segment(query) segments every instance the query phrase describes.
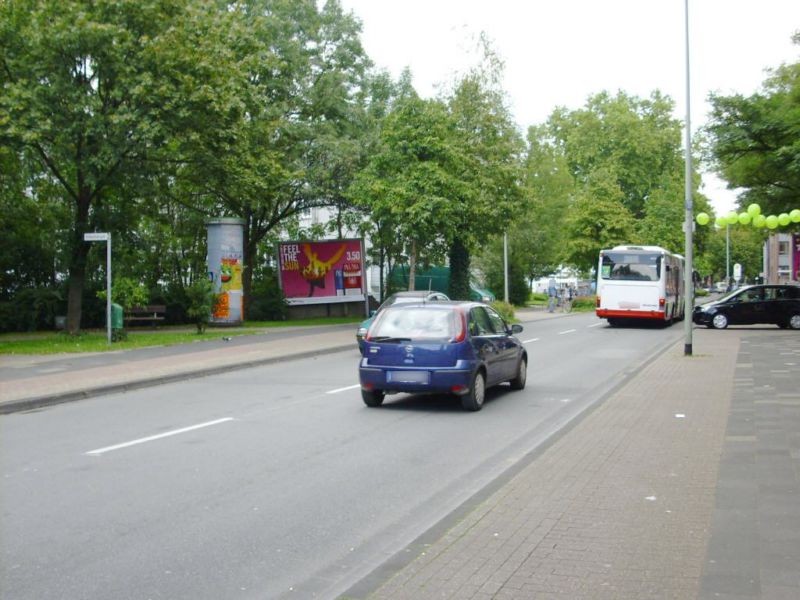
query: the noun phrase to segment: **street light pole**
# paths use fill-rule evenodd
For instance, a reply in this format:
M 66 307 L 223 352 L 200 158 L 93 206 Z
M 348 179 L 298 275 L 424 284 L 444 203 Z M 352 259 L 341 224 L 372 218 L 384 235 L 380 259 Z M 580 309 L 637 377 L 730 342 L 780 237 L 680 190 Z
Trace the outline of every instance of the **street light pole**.
M 730 287 L 730 279 L 731 281 L 730 272 L 730 224 L 726 224 L 726 272 L 725 287 L 727 292 Z
M 693 223 L 692 174 L 690 101 L 690 72 L 689 49 L 689 2 L 685 0 L 685 37 L 686 73 L 686 116 L 685 183 L 685 200 L 684 204 L 685 212 L 684 230 L 685 234 L 685 275 L 684 279 L 685 307 L 684 331 L 685 335 L 684 356 L 691 356 L 693 352 L 692 347 L 692 329 L 693 325 L 692 312 L 694 307 L 693 268 Z
M 509 281 L 508 258 L 508 237 L 507 232 L 504 235 L 504 300 L 507 304 L 509 301 Z

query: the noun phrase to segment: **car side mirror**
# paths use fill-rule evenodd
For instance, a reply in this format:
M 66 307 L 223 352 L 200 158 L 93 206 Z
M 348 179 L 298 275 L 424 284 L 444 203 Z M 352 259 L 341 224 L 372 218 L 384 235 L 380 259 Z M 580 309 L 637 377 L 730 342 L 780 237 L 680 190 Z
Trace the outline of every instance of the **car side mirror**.
M 518 334 L 522 332 L 523 331 L 523 327 L 521 325 L 517 324 L 513 324 L 511 327 L 511 333 L 514 334 Z
M 377 310 L 373 309 L 374 310 L 370 310 L 369 315 L 371 317 L 373 317 L 377 312 Z

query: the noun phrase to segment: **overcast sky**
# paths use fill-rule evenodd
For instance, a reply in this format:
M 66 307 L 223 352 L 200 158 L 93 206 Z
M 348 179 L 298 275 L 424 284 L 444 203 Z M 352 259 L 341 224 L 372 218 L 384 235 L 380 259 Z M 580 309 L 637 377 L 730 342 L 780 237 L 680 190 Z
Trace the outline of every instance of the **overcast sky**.
M 543 123 L 557 106 L 579 109 L 590 95 L 606 90 L 614 94 L 618 89 L 645 99 L 656 88 L 676 101 L 675 117 L 683 121 L 686 115 L 685 0 L 340 0 L 344 8 L 353 12 L 362 22 L 364 47 L 375 64 L 397 77 L 405 66 L 411 69 L 416 90 L 425 97 L 435 96 L 439 85 L 446 84 L 477 62 L 475 39 L 485 31 L 506 66 L 504 85 L 513 114 L 522 132 L 530 125 Z M 758 90 L 769 68 L 800 60 L 800 46 L 791 44 L 792 33 L 800 29 L 800 0 L 689 0 L 691 112 L 693 132 L 706 122 L 708 92 L 751 94 Z M 707 176 L 704 190 L 718 211 L 730 209 L 736 196 Z

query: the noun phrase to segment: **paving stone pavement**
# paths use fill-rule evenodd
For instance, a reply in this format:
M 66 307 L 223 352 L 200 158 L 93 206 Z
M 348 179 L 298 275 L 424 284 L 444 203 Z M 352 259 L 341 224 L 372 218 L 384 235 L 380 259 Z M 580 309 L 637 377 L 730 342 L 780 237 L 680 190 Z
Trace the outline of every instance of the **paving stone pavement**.
M 800 339 L 795 332 L 744 328 L 724 331 L 694 330 L 694 357 L 683 357 L 683 342 L 668 350 L 521 470 L 477 508 L 430 545 L 368 597 L 377 600 L 418 599 L 509 599 L 800 598 L 800 477 Z
M 742 340 L 737 365 L 732 402 L 720 465 L 715 510 L 705 569 L 699 597 L 703 599 L 800 599 L 800 335 L 777 336 L 772 330 L 750 331 Z

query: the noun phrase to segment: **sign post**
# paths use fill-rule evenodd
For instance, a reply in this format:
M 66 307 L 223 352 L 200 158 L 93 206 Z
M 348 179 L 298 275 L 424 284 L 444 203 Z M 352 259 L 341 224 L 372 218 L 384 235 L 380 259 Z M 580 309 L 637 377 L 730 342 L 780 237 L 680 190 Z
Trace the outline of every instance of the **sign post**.
M 84 234 L 84 241 L 89 242 L 98 242 L 105 241 L 107 250 L 106 255 L 107 279 L 107 294 L 106 311 L 107 333 L 107 340 L 110 345 L 112 341 L 112 332 L 111 309 L 112 300 L 111 295 L 112 282 L 111 267 L 111 234 L 106 232 L 90 232 Z

